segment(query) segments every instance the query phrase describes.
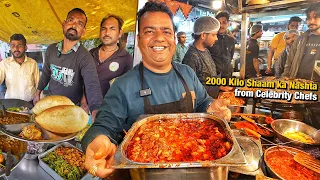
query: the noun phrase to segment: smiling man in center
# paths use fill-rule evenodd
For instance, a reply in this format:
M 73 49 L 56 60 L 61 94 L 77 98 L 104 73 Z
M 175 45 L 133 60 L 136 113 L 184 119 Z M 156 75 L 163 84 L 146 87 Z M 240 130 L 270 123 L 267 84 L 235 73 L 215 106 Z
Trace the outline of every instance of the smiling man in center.
M 112 173 L 113 169 L 109 169 L 114 154 L 116 149 L 116 145 L 122 141 L 121 132 L 124 130 L 128 131 L 134 122 L 143 114 L 187 113 L 200 112 L 215 112 L 216 115 L 227 120 L 231 119 L 231 112 L 227 107 L 228 103 L 224 100 L 213 100 L 208 94 L 198 79 L 194 71 L 188 66 L 176 63 L 171 63 L 176 48 L 175 39 L 175 32 L 173 22 L 173 15 L 166 5 L 162 3 L 151 2 L 147 2 L 144 7 L 138 13 L 138 46 L 142 54 L 142 62 L 133 69 L 122 76 L 116 79 L 106 95 L 103 104 L 97 113 L 97 117 L 94 123 L 87 132 L 82 141 L 82 146 L 86 156 L 85 166 L 91 174 L 98 176 L 102 178 L 107 176 Z

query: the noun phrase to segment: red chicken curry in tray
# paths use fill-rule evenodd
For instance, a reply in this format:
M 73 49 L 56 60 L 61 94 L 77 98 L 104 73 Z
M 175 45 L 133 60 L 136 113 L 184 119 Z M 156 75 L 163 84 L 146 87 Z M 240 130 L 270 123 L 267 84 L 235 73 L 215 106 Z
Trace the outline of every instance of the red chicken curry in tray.
M 231 140 L 227 136 L 224 130 L 220 124 L 209 119 L 203 118 L 197 119 L 164 119 L 155 121 L 151 121 L 139 127 L 129 144 L 126 150 L 127 157 L 132 161 L 146 163 L 151 162 L 155 163 L 160 162 L 189 162 L 210 161 L 219 159 L 225 156 L 231 151 L 233 144 Z

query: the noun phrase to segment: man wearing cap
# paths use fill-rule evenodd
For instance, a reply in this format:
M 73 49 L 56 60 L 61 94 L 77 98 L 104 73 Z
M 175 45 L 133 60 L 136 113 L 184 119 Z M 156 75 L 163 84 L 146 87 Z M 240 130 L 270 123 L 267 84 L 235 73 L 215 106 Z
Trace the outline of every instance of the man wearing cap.
M 281 52 L 279 56 L 277 61 L 275 63 L 275 76 L 277 77 L 281 77 L 282 72 L 283 73 L 289 51 L 289 50 L 293 43 L 296 38 L 300 35 L 298 30 L 288 30 L 284 35 L 284 39 L 287 45 L 285 50 Z
M 217 73 L 221 73 L 221 77 L 232 77 L 232 68 L 231 61 L 233 57 L 234 53 L 235 45 L 236 42 L 234 37 L 232 37 L 230 33 L 227 33 L 229 25 L 229 13 L 225 11 L 218 13 L 215 18 L 220 22 L 220 28 L 217 35 L 218 39 L 213 46 L 208 48 L 211 54 L 211 56 L 216 66 Z
M 316 60 L 320 60 L 320 3 L 315 3 L 310 5 L 310 7 L 304 12 L 307 16 L 307 24 L 309 28 L 306 32 L 295 40 L 290 49 L 285 67 L 284 73 L 281 75 L 283 76 L 292 78 L 311 79 L 315 62 Z
M 286 43 L 284 39 L 284 34 L 287 32 L 280 32 L 282 33 L 278 33 L 272 40 L 269 48 L 268 57 L 268 64 L 267 68 L 266 73 L 272 73 L 271 67 L 272 63 L 272 58 L 273 58 L 275 62 L 279 59 L 279 56 L 282 51 L 286 49 Z M 302 20 L 300 17 L 294 16 L 295 17 L 291 17 L 288 23 L 287 28 L 289 30 L 297 30 Z
M 173 61 L 177 63 L 182 63 L 182 61 L 188 49 L 189 48 L 185 46 L 186 38 L 186 33 L 184 32 L 178 32 L 177 34 L 178 42 L 176 47 L 176 51 L 173 58 Z
M 245 74 L 245 78 L 249 78 L 260 77 L 261 75 L 259 69 L 259 59 L 258 61 L 259 53 L 259 47 L 257 39 L 258 39 L 262 36 L 263 32 L 263 26 L 260 24 L 256 24 L 251 27 L 250 32 L 251 37 L 249 41 L 247 42 L 246 57 L 246 63 Z
M 195 39 L 193 44 L 189 48 L 183 60 L 183 64 L 185 64 L 189 66 L 195 71 L 197 76 L 202 84 L 206 89 L 209 95 L 214 98 L 218 95 L 219 89 L 215 86 L 206 85 L 206 79 L 209 77 L 216 77 L 217 75 L 216 66 L 214 62 L 208 49 L 216 42 L 217 38 L 217 34 L 220 27 L 220 24 L 218 20 L 212 17 L 207 16 L 203 16 L 195 21 L 193 31 L 194 29 L 193 38 Z

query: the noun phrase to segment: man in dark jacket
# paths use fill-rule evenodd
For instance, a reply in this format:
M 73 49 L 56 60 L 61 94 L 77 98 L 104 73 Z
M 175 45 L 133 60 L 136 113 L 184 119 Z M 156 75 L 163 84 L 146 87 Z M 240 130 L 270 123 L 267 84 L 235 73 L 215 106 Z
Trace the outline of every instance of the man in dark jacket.
M 314 3 L 316 4 L 311 4 L 309 8 L 305 12 L 307 16 L 307 24 L 309 28 L 305 33 L 295 40 L 290 50 L 285 67 L 284 72 L 282 76 L 293 78 L 311 79 L 313 71 L 312 70 L 314 67 L 315 61 L 320 59 L 320 3 Z
M 211 54 L 211 56 L 216 66 L 217 74 L 221 73 L 221 77 L 232 77 L 232 68 L 231 61 L 233 57 L 234 53 L 234 49 L 236 41 L 235 40 L 227 31 L 230 24 L 229 21 L 229 17 L 230 17 L 228 12 L 224 11 L 217 14 L 215 18 L 220 22 L 220 28 L 217 35 L 218 39 L 212 47 L 208 48 Z

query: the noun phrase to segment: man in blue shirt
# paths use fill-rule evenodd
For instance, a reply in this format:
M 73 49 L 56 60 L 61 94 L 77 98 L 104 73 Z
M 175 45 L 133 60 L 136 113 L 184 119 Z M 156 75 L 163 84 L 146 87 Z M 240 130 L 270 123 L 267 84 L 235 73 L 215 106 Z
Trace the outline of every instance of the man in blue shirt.
M 171 63 L 176 47 L 173 20 L 173 15 L 167 6 L 163 3 L 151 2 L 147 2 L 144 7 L 138 13 L 138 46 L 142 55 L 142 62 L 133 69 L 117 79 L 110 88 L 104 99 L 104 103 L 99 110 L 95 122 L 85 135 L 82 141 L 82 145 L 83 149 L 86 154 L 85 166 L 91 174 L 103 178 L 111 174 L 114 169 L 109 169 L 112 159 L 116 150 L 116 145 L 121 142 L 122 138 L 120 134 L 123 130 L 128 130 L 141 114 L 181 113 L 204 112 L 215 112 L 216 115 L 227 120 L 231 119 L 231 113 L 227 106 L 228 102 L 221 100 L 214 100 L 207 93 L 205 89 L 201 84 L 193 70 L 188 66 L 176 63 Z
M 189 47 L 185 46 L 186 40 L 186 33 L 184 32 L 179 32 L 177 33 L 178 43 L 176 49 L 176 51 L 173 57 L 173 61 L 177 63 L 180 63 L 181 64 L 184 57 L 188 49 L 188 48 Z

